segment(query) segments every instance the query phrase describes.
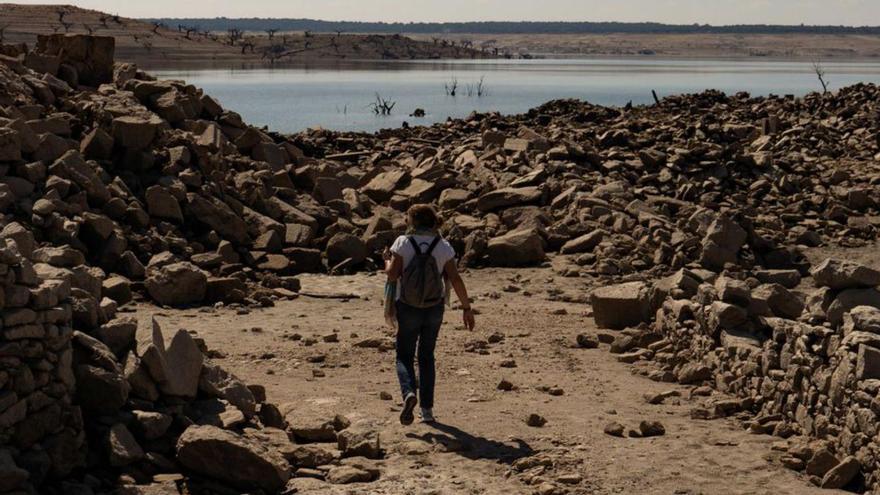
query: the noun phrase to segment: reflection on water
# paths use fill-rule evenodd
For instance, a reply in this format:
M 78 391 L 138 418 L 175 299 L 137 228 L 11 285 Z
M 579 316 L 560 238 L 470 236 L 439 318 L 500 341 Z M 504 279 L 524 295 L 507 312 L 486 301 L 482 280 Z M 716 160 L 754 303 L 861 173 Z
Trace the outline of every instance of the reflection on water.
M 227 108 L 239 112 L 249 123 L 268 126 L 279 132 L 294 132 L 311 127 L 358 131 L 370 131 L 399 126 L 405 121 L 413 125 L 431 124 L 465 116 L 474 111 L 498 111 L 505 114 L 520 113 L 553 99 L 578 98 L 602 105 L 648 104 L 653 102 L 651 89 L 662 95 L 696 92 L 711 88 L 731 93 L 747 91 L 755 95 L 780 94 L 802 95 L 820 88 L 810 63 L 748 60 L 734 61 L 631 59 L 497 61 L 493 60 L 437 61 L 337 62 L 271 69 L 235 70 L 156 71 L 160 78 L 181 79 L 203 88 Z M 880 82 L 880 62 L 824 63 L 832 89 L 860 82 Z M 397 102 L 391 116 L 375 116 L 370 105 L 379 93 L 386 99 Z M 482 76 L 487 92 L 483 97 L 468 96 L 468 86 L 474 87 Z M 449 97 L 444 88 L 454 79 L 458 81 L 457 97 Z M 408 117 L 417 108 L 425 109 L 427 116 L 420 118 Z

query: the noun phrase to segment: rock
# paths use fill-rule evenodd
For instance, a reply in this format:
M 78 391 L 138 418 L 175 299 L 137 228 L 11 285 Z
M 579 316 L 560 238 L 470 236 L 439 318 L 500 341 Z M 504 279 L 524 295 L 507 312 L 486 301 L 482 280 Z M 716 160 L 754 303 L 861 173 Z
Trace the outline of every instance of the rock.
M 702 242 L 701 262 L 706 268 L 717 269 L 723 268 L 725 263 L 735 263 L 740 249 L 746 242 L 747 234 L 743 228 L 727 216 L 721 215 L 711 223 Z
M 686 363 L 677 371 L 676 376 L 677 381 L 683 385 L 699 383 L 710 380 L 713 378 L 712 370 L 707 366 L 697 363 Z
M 146 288 L 152 298 L 161 305 L 174 306 L 181 306 L 200 302 L 204 299 L 207 288 L 207 276 L 193 264 L 186 262 L 177 262 L 158 268 L 148 270 L 148 277 L 145 283 Z
M 807 474 L 824 478 L 826 474 L 840 464 L 835 456 L 828 449 L 822 449 L 815 452 L 812 457 L 807 463 L 806 470 Z
M 546 258 L 543 245 L 544 241 L 538 233 L 532 229 L 513 230 L 505 235 L 490 239 L 486 249 L 486 256 L 489 264 L 493 266 L 526 266 L 543 262 Z
M 351 466 L 334 466 L 327 472 L 326 479 L 327 482 L 333 484 L 342 484 L 363 483 L 372 481 L 374 477 L 371 473 Z
M 125 466 L 140 461 L 145 457 L 145 453 L 132 434 L 125 425 L 118 423 L 111 427 L 108 437 L 108 443 L 110 455 L 110 462 L 111 466 L 118 467 Z
M 612 422 L 607 424 L 604 429 L 604 433 L 611 436 L 620 437 L 624 437 L 625 427 L 617 422 Z
M 295 445 L 292 451 L 289 459 L 293 465 L 298 467 L 315 468 L 332 463 L 340 458 L 341 452 L 322 445 L 314 444 L 307 444 L 305 445 Z
M 366 260 L 367 254 L 366 246 L 360 238 L 346 233 L 340 233 L 333 236 L 327 243 L 327 259 L 329 267 L 335 266 L 344 261 L 350 259 L 352 265 L 358 265 L 362 263 Z
M 639 427 L 639 431 L 642 437 L 648 437 L 661 436 L 665 435 L 666 431 L 664 426 L 658 421 L 641 421 Z
M 852 481 L 859 472 L 861 468 L 860 462 L 853 456 L 847 457 L 836 466 L 827 472 L 822 479 L 820 486 L 824 489 L 842 489 Z
M 576 338 L 577 346 L 581 348 L 588 349 L 594 349 L 599 347 L 599 341 L 595 338 L 591 336 L 584 334 L 579 334 Z
M 111 415 L 117 413 L 126 403 L 130 390 L 130 386 L 120 372 L 110 371 L 89 365 L 80 365 L 75 368 L 78 401 L 85 411 L 96 414 Z
M 630 282 L 629 283 L 599 288 L 594 290 L 591 296 L 591 303 L 596 324 L 599 328 L 621 329 L 641 323 L 650 319 L 653 313 L 648 299 L 649 289 L 644 282 Z
M 870 289 L 850 289 L 844 290 L 837 295 L 831 303 L 826 312 L 827 321 L 833 325 L 831 326 L 837 327 L 843 323 L 844 315 L 859 306 L 864 306 L 876 308 L 880 308 L 880 291 L 871 287 Z
M 354 457 L 358 456 L 370 459 L 378 459 L 382 456 L 380 441 L 378 432 L 370 425 L 366 423 L 356 423 L 351 426 L 341 431 L 337 435 L 338 447 L 341 452 L 343 457 Z
M 538 202 L 542 198 L 543 193 L 539 187 L 524 187 L 522 188 L 509 188 L 499 189 L 485 194 L 478 199 L 477 204 L 478 209 L 485 212 L 491 211 L 502 208 Z
M 135 419 L 134 426 L 135 432 L 146 440 L 154 440 L 163 437 L 168 431 L 173 421 L 173 417 L 164 413 L 135 410 L 132 413 Z
M 134 317 L 120 317 L 106 323 L 97 329 L 94 335 L 110 349 L 118 358 L 122 358 L 130 351 L 135 349 L 136 345 L 137 321 Z
M 202 373 L 203 355 L 197 344 L 188 332 L 182 329 L 176 332 L 164 353 L 164 357 L 166 368 L 166 380 L 159 384 L 162 393 L 176 397 L 195 398 L 199 387 L 200 377 Z
M 781 285 L 775 284 L 763 284 L 752 291 L 752 297 L 766 304 L 775 316 L 790 319 L 797 319 L 803 312 L 805 308 L 804 301 L 796 294 L 789 291 Z
M 112 133 L 114 141 L 118 145 L 131 150 L 136 151 L 142 150 L 150 146 L 163 126 L 168 126 L 162 119 L 156 116 L 145 117 L 135 116 L 121 116 L 113 119 L 112 126 Z
M 178 201 L 174 196 L 163 187 L 156 185 L 147 189 L 145 196 L 148 211 L 151 216 L 163 219 L 174 221 L 178 223 L 183 223 L 183 214 Z
M 563 254 L 574 254 L 587 252 L 591 252 L 604 239 L 604 233 L 599 230 L 594 230 L 592 232 L 566 242 L 562 247 L 560 251 Z
M 811 270 L 811 274 L 817 287 L 826 287 L 837 290 L 880 287 L 880 271 L 849 261 L 840 260 L 829 258 Z
M 544 417 L 540 415 L 535 413 L 530 413 L 526 419 L 526 424 L 531 427 L 535 427 L 538 428 L 542 427 L 546 425 L 547 421 Z
M 260 488 L 271 493 L 279 492 L 286 484 L 290 476 L 290 468 L 287 462 L 281 455 L 235 433 L 211 426 L 189 426 L 177 441 L 176 449 L 178 461 L 187 469 L 206 477 L 227 483 L 232 486 L 244 489 Z
M 199 390 L 208 395 L 226 400 L 238 408 L 248 419 L 256 414 L 257 404 L 253 393 L 249 387 L 234 375 L 228 372 L 219 366 L 209 361 L 203 365 L 198 384 Z

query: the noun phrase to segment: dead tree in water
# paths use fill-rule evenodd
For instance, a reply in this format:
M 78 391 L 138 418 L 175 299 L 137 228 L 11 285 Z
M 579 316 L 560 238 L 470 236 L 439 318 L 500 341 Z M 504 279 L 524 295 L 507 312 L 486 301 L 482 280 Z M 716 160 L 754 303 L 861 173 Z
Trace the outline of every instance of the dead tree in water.
M 457 92 L 458 82 L 457 78 L 453 77 L 449 83 L 445 84 L 445 88 L 447 96 L 455 97 Z
M 823 89 L 823 95 L 828 93 L 828 82 L 825 78 L 827 73 L 819 60 L 814 60 L 812 66 L 813 70 L 817 77 Z
M 383 99 L 378 92 L 376 94 L 376 101 L 369 105 L 373 110 L 376 115 L 390 115 L 396 103 L 392 101 Z

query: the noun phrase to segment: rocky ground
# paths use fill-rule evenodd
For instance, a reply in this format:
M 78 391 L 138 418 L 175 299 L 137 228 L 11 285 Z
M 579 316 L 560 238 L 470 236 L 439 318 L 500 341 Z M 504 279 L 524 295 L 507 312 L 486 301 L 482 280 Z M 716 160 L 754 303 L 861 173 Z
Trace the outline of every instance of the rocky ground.
M 477 331 L 470 333 L 461 326 L 459 311 L 448 311 L 438 347 L 438 425 L 403 427 L 396 421 L 401 403 L 397 387 L 392 350 L 358 346 L 375 340 L 391 347 L 392 332 L 384 327 L 381 311 L 382 277 L 368 274 L 341 277 L 305 276 L 302 283 L 317 294 L 348 294 L 358 297 L 346 300 L 303 297 L 243 315 L 232 309 L 169 311 L 139 304 L 137 314 L 154 314 L 170 328 L 187 328 L 205 336 L 208 346 L 226 355 L 217 361 L 249 382 L 265 384 L 269 396 L 278 403 L 295 402 L 299 409 L 326 419 L 336 414 L 369 421 L 380 434 L 385 459 L 375 462 L 382 473 L 378 481 L 353 489 L 378 493 L 550 493 L 547 482 L 567 493 L 793 494 L 836 493 L 817 489 L 774 461 L 776 437 L 749 433 L 736 419 L 692 420 L 689 412 L 705 398 L 690 398 L 695 387 L 656 382 L 633 373 L 631 365 L 620 363 L 604 344 L 598 349 L 579 349 L 576 336 L 609 333 L 596 328 L 588 304 L 562 301 L 561 293 L 577 298 L 590 289 L 582 280 L 560 277 L 550 267 L 526 269 L 479 269 L 464 275 L 479 311 Z M 658 420 L 666 427 L 666 436 L 645 439 L 615 438 L 602 431 L 612 421 L 635 429 L 642 420 Z M 296 478 L 292 483 L 304 493 L 351 493 L 352 486 L 335 486 L 314 480 Z M 548 421 L 541 429 L 528 426 L 525 419 L 534 412 Z M 650 405 L 644 396 L 675 393 L 662 404 Z M 504 380 L 514 387 L 509 391 L 498 390 Z

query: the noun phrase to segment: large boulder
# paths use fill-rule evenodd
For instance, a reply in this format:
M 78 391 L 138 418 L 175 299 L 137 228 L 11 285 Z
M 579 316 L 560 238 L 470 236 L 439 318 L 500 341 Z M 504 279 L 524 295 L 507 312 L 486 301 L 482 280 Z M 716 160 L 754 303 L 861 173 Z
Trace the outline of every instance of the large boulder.
M 207 290 L 207 276 L 194 265 L 188 262 L 178 262 L 155 268 L 151 268 L 145 283 L 146 288 L 151 297 L 160 305 L 177 306 L 199 303 L 203 301 Z
M 745 244 L 748 234 L 740 225 L 725 215 L 721 215 L 710 224 L 707 232 L 702 242 L 702 248 L 700 262 L 706 267 L 712 269 L 722 269 L 726 263 L 735 263 L 740 249 Z
M 570 240 L 563 245 L 560 251 L 563 254 L 573 254 L 590 252 L 601 243 L 604 237 L 604 232 L 600 230 L 595 230 L 591 232 Z
M 260 488 L 270 493 L 277 493 L 285 486 L 290 476 L 290 465 L 278 452 L 269 449 L 254 441 L 226 430 L 212 426 L 189 426 L 177 440 L 177 460 L 187 469 L 203 476 L 227 483 L 232 486 L 242 489 Z
M 356 236 L 346 233 L 338 233 L 331 238 L 328 242 L 326 251 L 328 264 L 331 267 L 335 266 L 350 258 L 352 265 L 357 265 L 363 263 L 367 257 L 367 250 L 366 245 L 363 240 Z
M 538 187 L 524 187 L 520 188 L 504 188 L 489 192 L 480 197 L 477 202 L 477 207 L 482 211 L 486 212 L 506 207 L 536 203 L 540 201 L 543 195 L 542 190 Z
M 621 329 L 649 321 L 653 313 L 650 301 L 650 288 L 643 282 L 630 282 L 622 284 L 599 288 L 593 291 L 591 298 L 594 320 L 599 328 Z
M 538 232 L 532 228 L 511 231 L 506 234 L 489 240 L 486 250 L 488 264 L 495 266 L 524 266 L 536 264 L 545 261 L 544 241 Z
M 817 287 L 826 287 L 837 290 L 860 288 L 868 288 L 880 286 L 880 271 L 850 261 L 828 258 L 810 272 Z

